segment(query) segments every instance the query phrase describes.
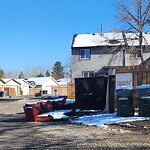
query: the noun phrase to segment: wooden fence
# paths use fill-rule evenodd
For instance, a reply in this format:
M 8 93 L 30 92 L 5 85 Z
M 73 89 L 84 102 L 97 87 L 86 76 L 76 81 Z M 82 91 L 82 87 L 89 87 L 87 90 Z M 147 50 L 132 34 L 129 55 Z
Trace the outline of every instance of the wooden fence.
M 134 87 L 138 86 L 142 84 L 150 84 L 150 65 L 144 65 L 142 66 L 134 66 L 118 67 L 116 69 L 116 73 L 132 73 L 133 75 L 133 85 Z
M 56 95 L 57 97 L 57 95 L 61 96 L 65 96 L 65 95 L 70 99 L 74 99 L 75 97 L 75 88 L 74 83 L 68 83 L 67 85 L 53 86 L 52 87 L 52 95 L 55 96 Z
M 68 83 L 67 88 L 67 92 L 68 96 L 67 94 L 68 98 L 73 99 L 75 99 L 75 84 L 73 83 Z
M 39 93 L 41 89 L 42 88 L 29 88 L 29 95 L 35 95 L 35 93 Z

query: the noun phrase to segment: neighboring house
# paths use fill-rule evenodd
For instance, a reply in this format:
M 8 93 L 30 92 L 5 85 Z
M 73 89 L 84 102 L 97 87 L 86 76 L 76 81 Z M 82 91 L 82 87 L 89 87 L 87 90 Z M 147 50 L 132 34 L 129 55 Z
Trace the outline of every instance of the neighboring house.
M 71 67 L 72 79 L 82 77 L 91 77 L 96 75 L 94 74 L 104 74 L 104 67 L 109 68 L 111 65 L 112 67 L 119 66 L 132 66 L 141 64 L 141 57 L 136 49 L 139 45 L 138 39 L 136 34 L 132 33 L 97 33 L 93 34 L 78 34 L 74 35 L 71 48 Z M 143 39 L 143 54 L 144 60 L 147 60 L 150 56 L 150 33 L 143 33 L 144 38 Z
M 29 83 L 24 79 L 17 79 L 15 80 L 21 84 L 20 86 L 21 88 L 21 94 L 24 95 L 29 95 L 29 89 L 30 83 Z
M 4 91 L 5 82 L 1 79 L 0 80 L 0 91 Z
M 8 97 L 9 95 L 13 95 L 16 96 L 21 94 L 21 87 L 20 89 L 21 84 L 14 79 L 2 79 L 5 83 L 4 87 L 4 91 L 8 91 L 7 92 Z
M 47 91 L 47 94 L 51 94 L 52 93 L 51 89 L 52 91 L 52 86 L 56 86 L 59 85 L 56 80 L 52 77 L 37 77 L 33 78 L 29 78 L 27 81 L 29 82 L 34 81 L 36 85 L 36 88 L 41 88 L 41 91 Z

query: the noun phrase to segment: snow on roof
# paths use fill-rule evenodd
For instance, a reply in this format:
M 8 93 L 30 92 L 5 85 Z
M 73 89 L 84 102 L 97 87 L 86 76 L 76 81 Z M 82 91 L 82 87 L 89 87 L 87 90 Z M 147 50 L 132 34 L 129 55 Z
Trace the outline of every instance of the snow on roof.
M 59 85 L 66 85 L 68 82 L 67 78 L 63 78 L 58 80 L 57 81 Z
M 5 83 L 13 79 L 11 78 L 6 78 L 2 79 Z
M 15 79 L 11 78 L 3 78 L 5 79 L 1 79 L 6 83 L 12 80 L 13 81 L 17 83 L 18 84 L 22 84 L 20 83 Z
M 106 33 L 100 34 L 102 33 L 86 34 L 79 34 L 75 35 L 73 40 L 72 47 L 84 47 L 107 46 L 114 46 L 125 45 L 125 40 L 123 38 L 123 34 L 121 32 L 117 33 L 115 32 L 111 32 L 113 33 Z M 138 36 L 134 33 L 124 33 L 127 40 L 127 44 L 130 46 L 135 46 L 139 45 Z M 150 45 L 150 33 L 143 33 L 144 38 L 143 39 L 143 45 Z
M 56 80 L 54 78 L 50 77 L 36 77 L 34 78 L 30 78 L 26 81 L 33 81 L 37 84 L 35 85 L 41 85 L 48 81 L 48 80 L 52 80 L 57 84 L 58 84 Z
M 30 85 L 29 82 L 28 82 L 24 79 L 14 79 L 21 84 L 24 82 L 28 84 L 29 85 Z

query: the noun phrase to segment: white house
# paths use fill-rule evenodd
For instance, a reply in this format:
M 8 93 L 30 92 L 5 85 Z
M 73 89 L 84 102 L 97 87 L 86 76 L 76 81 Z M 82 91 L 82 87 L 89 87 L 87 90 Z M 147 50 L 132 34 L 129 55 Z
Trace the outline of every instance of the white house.
M 29 78 L 27 81 L 29 82 L 34 81 L 36 85 L 36 88 L 41 88 L 41 91 L 47 91 L 47 94 L 51 94 L 52 93 L 51 89 L 52 91 L 52 86 L 56 86 L 59 85 L 56 80 L 52 77 L 37 77 L 33 78 Z
M 15 80 L 21 84 L 22 85 L 20 85 L 22 93 L 22 95 L 29 95 L 29 90 L 30 82 L 29 84 L 26 80 L 22 79 L 17 79 Z

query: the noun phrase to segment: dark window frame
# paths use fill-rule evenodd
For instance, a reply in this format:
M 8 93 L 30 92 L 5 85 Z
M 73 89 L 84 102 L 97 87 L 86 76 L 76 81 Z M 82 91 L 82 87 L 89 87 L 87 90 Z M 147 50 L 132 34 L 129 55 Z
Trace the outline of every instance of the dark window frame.
M 94 71 L 82 71 L 82 76 L 83 78 L 90 77 L 94 77 L 95 75 Z
M 91 58 L 91 50 L 87 48 L 83 49 L 80 49 L 80 60 L 90 60 Z

